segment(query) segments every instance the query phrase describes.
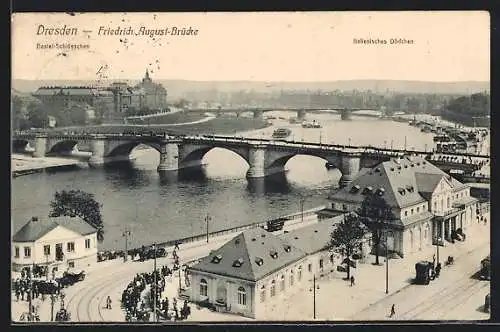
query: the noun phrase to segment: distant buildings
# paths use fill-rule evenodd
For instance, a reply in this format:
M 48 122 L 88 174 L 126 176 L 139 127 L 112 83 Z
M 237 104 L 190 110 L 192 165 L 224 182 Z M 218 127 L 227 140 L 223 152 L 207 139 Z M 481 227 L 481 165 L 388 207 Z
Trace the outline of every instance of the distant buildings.
M 135 86 L 130 86 L 126 83 L 116 82 L 107 87 L 77 86 L 49 86 L 41 87 L 32 95 L 42 101 L 46 106 L 54 108 L 67 108 L 73 103 L 77 103 L 86 104 L 96 109 L 97 113 L 102 112 L 120 114 L 125 113 L 128 108 L 140 109 L 147 108 L 154 110 L 164 109 L 167 105 L 167 90 L 160 84 L 154 83 L 150 77 L 147 70 L 145 76 L 140 83 Z
M 49 266 L 50 271 L 57 270 L 61 271 L 70 268 L 84 268 L 89 265 L 97 262 L 97 230 L 78 217 L 64 217 L 40 219 L 36 217 L 32 217 L 13 237 L 12 242 L 12 257 L 13 270 L 18 271 L 25 267 L 34 265 Z
M 212 304 L 221 312 L 228 312 L 258 319 L 264 317 L 273 307 L 282 305 L 284 297 L 290 295 L 304 284 L 309 285 L 314 276 L 332 271 L 336 266 L 342 263 L 341 258 L 327 249 L 331 234 L 337 224 L 342 221 L 343 215 L 334 218 L 322 221 L 281 235 L 277 235 L 259 228 L 246 231 L 236 236 L 225 244 L 202 259 L 195 265 L 189 268 L 190 280 L 190 300 L 196 302 L 204 302 Z M 357 251 L 362 257 L 369 253 L 369 233 L 365 242 Z
M 384 162 L 372 168 L 361 170 L 358 176 L 346 187 L 337 191 L 330 197 L 332 209 L 338 211 L 357 211 L 367 195 L 378 195 L 383 198 L 392 211 L 393 219 L 384 221 L 383 229 L 391 231 L 388 240 L 388 248 L 390 252 L 395 252 L 402 256 L 418 251 L 427 246 L 431 246 L 436 239 L 451 241 L 453 233 L 458 229 L 464 230 L 476 219 L 477 199 L 470 196 L 470 186 L 461 183 L 424 159 L 419 157 L 405 157 Z

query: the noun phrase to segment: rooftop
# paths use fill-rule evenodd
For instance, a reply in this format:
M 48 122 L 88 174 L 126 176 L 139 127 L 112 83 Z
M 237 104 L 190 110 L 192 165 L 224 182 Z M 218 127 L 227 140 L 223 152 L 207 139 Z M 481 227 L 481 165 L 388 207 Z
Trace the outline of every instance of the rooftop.
M 297 247 L 292 243 L 260 228 L 256 228 L 244 232 L 238 235 L 218 249 L 213 251 L 207 256 L 203 258 L 195 265 L 190 269 L 195 270 L 208 272 L 220 275 L 225 275 L 241 279 L 253 281 L 257 281 L 289 264 L 298 260 L 306 256 L 305 252 Z
M 335 192 L 331 197 L 332 200 L 336 200 L 350 202 L 360 204 L 364 198 L 364 194 L 371 193 L 376 193 L 383 197 L 388 205 L 392 207 L 399 208 L 413 205 L 423 201 L 432 193 L 443 178 L 448 182 L 453 189 L 463 188 L 465 185 L 461 183 L 424 159 L 420 157 L 406 157 L 398 159 L 392 159 L 389 161 L 383 162 L 372 168 L 366 169 L 362 169 L 358 175 L 350 185 Z
M 13 237 L 13 242 L 33 242 L 39 239 L 57 227 L 60 226 L 75 232 L 81 235 L 86 235 L 98 232 L 95 228 L 91 226 L 82 219 L 78 217 L 72 217 L 62 216 L 60 217 L 56 217 L 40 219 L 36 217 L 33 218 L 29 221 L 20 229 L 16 233 Z

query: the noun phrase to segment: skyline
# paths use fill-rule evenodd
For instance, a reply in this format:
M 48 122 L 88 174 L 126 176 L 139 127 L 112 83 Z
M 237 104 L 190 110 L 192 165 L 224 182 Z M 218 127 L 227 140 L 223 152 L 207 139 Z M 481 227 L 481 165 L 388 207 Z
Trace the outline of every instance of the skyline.
M 459 82 L 474 81 L 489 82 L 490 71 L 489 30 L 489 14 L 485 12 L 403 12 L 379 13 L 375 12 L 273 13 L 92 13 L 71 15 L 65 14 L 15 14 L 12 18 L 12 78 L 32 80 L 99 80 L 103 79 L 134 80 L 142 78 L 147 68 L 152 78 L 159 80 L 181 80 L 203 82 L 245 81 L 258 82 L 324 82 L 366 80 L 387 80 L 433 82 Z M 148 29 L 184 28 L 198 31 L 197 36 L 104 36 L 105 28 L 130 28 L 139 35 L 141 26 Z M 78 29 L 77 35 L 60 37 L 36 35 L 52 26 L 61 27 L 65 25 Z M 71 50 L 37 49 L 37 44 L 56 43 L 89 44 L 87 49 Z M 357 43 L 353 39 L 385 40 L 389 44 Z M 390 45 L 391 38 L 414 43 Z M 87 28 L 93 32 L 84 33 Z

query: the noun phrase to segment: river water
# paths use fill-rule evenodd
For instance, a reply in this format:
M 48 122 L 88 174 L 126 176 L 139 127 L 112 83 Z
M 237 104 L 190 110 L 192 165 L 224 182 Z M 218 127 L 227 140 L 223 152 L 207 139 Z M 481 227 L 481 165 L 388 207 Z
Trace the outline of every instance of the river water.
M 327 204 L 327 197 L 332 188 L 338 185 L 341 173 L 337 170 L 327 170 L 321 158 L 300 155 L 293 158 L 285 165 L 288 171 L 284 177 L 273 181 L 249 183 L 244 176 L 249 165 L 239 156 L 227 150 L 215 148 L 204 156 L 206 166 L 204 171 L 174 180 L 161 177 L 156 170 L 159 160 L 159 153 L 151 149 L 142 152 L 136 160 L 123 165 L 99 169 L 85 168 L 35 174 L 19 177 L 12 180 L 12 231 L 16 231 L 33 216 L 45 217 L 50 211 L 49 203 L 56 191 L 67 189 L 80 189 L 94 194 L 96 199 L 102 203 L 102 213 L 105 225 L 105 239 L 99 249 L 124 249 L 124 240 L 121 235 L 125 228 L 130 229 L 129 247 L 134 247 L 206 233 L 205 216 L 210 215 L 209 229 L 213 231 L 261 221 L 300 211 L 301 196 L 305 197 L 304 209 Z M 298 124 L 291 124 L 279 117 L 290 118 L 289 112 L 266 113 L 277 117 L 274 126 L 241 135 L 269 138 L 276 127 L 290 127 L 293 133 L 291 139 L 327 143 L 377 146 L 382 147 L 404 148 L 405 140 L 407 148 L 420 150 L 431 149 L 433 145 L 433 134 L 423 133 L 417 128 L 404 123 L 381 120 L 374 118 L 354 116 L 352 121 L 340 121 L 340 115 L 324 114 L 307 114 L 308 120 L 317 119 L 324 127 L 320 129 L 304 129 Z

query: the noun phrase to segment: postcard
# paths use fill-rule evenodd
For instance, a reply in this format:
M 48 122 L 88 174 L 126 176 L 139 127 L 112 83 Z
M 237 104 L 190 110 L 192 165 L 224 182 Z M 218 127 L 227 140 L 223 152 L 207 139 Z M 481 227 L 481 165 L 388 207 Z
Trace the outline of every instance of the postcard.
M 11 142 L 12 148 L 11 320 L 14 324 L 127 322 L 168 324 L 208 322 L 413 321 L 474 321 L 490 319 L 490 32 L 488 12 L 475 11 L 369 12 L 15 13 L 11 16 L 12 34 Z

